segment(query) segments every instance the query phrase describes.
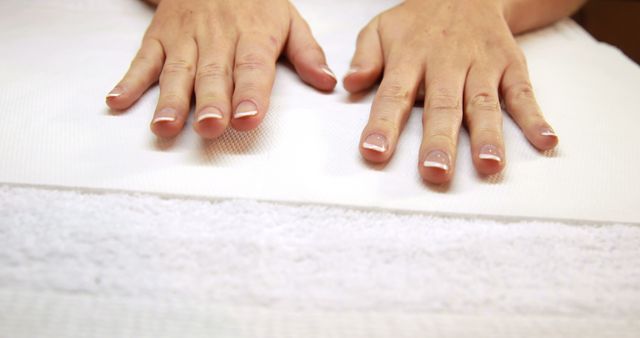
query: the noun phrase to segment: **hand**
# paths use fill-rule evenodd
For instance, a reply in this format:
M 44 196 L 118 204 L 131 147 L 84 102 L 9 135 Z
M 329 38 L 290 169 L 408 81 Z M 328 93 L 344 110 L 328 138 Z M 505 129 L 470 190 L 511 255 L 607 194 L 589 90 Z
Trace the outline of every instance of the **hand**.
M 479 173 L 488 175 L 500 172 L 506 163 L 502 129 L 501 97 L 510 114 L 530 142 L 538 149 L 547 150 L 556 147 L 558 139 L 550 125 L 544 119 L 533 93 L 524 56 L 514 40 L 504 15 L 506 9 L 501 1 L 471 0 L 410 0 L 375 17 L 360 33 L 352 63 L 352 69 L 343 81 L 348 92 L 362 91 L 374 85 L 384 70 L 383 78 L 374 100 L 369 120 L 362 134 L 360 150 L 363 157 L 372 162 L 386 162 L 392 156 L 402 129 L 414 104 L 420 85 L 425 85 L 423 124 L 423 138 L 419 154 L 419 170 L 423 180 L 438 184 L 450 181 L 454 172 L 458 135 L 463 119 L 470 133 L 473 163 Z
M 160 97 L 151 125 L 152 132 L 162 137 L 175 137 L 183 128 L 190 109 L 191 97 L 195 93 L 196 104 L 194 128 L 203 138 L 214 138 L 222 134 L 229 124 L 237 130 L 244 131 L 256 128 L 262 120 L 267 110 L 275 75 L 277 58 L 284 52 L 292 63 L 301 79 L 319 90 L 330 91 L 335 87 L 336 79 L 327 66 L 324 54 L 313 37 L 308 26 L 293 6 L 287 0 L 162 0 L 159 5 L 155 15 L 143 39 L 142 45 L 125 76 L 107 97 L 107 103 L 112 109 L 119 110 L 127 109 L 152 85 L 159 80 L 160 88 Z

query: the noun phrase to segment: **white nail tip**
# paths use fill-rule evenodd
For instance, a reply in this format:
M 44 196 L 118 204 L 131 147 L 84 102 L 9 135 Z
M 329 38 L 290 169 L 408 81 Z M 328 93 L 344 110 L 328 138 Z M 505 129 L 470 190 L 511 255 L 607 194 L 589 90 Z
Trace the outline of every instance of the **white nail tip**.
M 330 76 L 334 79 L 337 79 L 335 74 L 330 70 L 327 68 L 322 68 L 322 71 L 326 74 Z
M 115 98 L 120 96 L 123 94 L 117 93 L 115 94 L 109 94 L 105 97 L 108 98 Z
M 234 114 L 234 118 L 240 118 L 254 116 L 258 114 L 258 111 L 254 110 L 254 111 L 241 112 L 237 112 Z
M 552 136 L 556 137 L 557 135 L 552 131 L 545 131 L 540 134 L 543 136 Z
M 211 112 L 213 113 L 207 113 L 203 114 L 198 117 L 197 122 L 200 122 L 207 119 L 222 119 L 223 117 L 224 116 L 220 113 L 215 113 Z
M 445 164 L 433 161 L 424 161 L 423 164 L 424 167 L 429 167 L 443 169 L 441 170 L 447 171 L 449 170 L 449 166 Z
M 363 143 L 363 148 L 371 150 L 382 153 L 386 152 L 386 147 L 372 144 L 368 143 Z
M 154 118 L 153 123 L 164 122 L 173 122 L 177 119 L 173 117 L 159 117 L 155 119 Z
M 501 158 L 499 156 L 491 154 L 480 154 L 479 157 L 480 159 L 487 160 L 492 160 L 497 162 L 501 162 Z

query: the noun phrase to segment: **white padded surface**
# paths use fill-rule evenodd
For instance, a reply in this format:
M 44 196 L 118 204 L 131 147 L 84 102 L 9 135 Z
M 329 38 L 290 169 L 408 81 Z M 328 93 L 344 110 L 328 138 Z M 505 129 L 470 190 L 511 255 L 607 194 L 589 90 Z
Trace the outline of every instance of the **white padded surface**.
M 597 43 L 570 20 L 524 37 L 519 40 L 527 55 L 540 104 L 561 137 L 561 144 L 555 153 L 541 155 L 530 146 L 510 119 L 505 120 L 508 167 L 501 176 L 478 178 L 471 164 L 466 134 L 461 137 L 456 179 L 448 189 L 425 186 L 421 181 L 416 168 L 421 131 L 419 107 L 413 113 L 393 160 L 385 168 L 366 165 L 356 150 L 360 133 L 368 115 L 372 94 L 351 102 L 342 88 L 327 96 L 303 85 L 289 68 L 279 67 L 271 110 L 264 124 L 254 132 L 242 134 L 230 132 L 217 141 L 202 142 L 189 127 L 175 140 L 156 140 L 147 127 L 159 93 L 156 87 L 147 93 L 140 102 L 122 116 L 112 116 L 104 106 L 104 95 L 127 68 L 153 11 L 135 0 L 95 1 L 4 1 L 0 4 L 0 39 L 4 46 L 0 58 L 0 108 L 0 182 L 150 192 L 173 195 L 315 203 L 456 214 L 640 223 L 640 175 L 640 158 L 635 147 L 640 142 L 638 104 L 640 88 L 640 68 L 611 47 Z M 396 2 L 387 0 L 347 1 L 329 7 L 324 0 L 298 1 L 338 74 L 344 74 L 348 66 L 357 32 L 375 14 Z

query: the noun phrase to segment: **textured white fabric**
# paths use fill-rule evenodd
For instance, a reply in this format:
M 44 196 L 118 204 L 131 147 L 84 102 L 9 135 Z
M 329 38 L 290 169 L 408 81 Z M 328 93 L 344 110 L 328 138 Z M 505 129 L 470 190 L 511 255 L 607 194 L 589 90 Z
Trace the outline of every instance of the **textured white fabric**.
M 241 200 L 210 201 L 170 199 L 144 195 L 102 194 L 9 187 L 0 187 L 0 338 L 251 337 L 350 337 L 463 337 L 595 337 L 636 338 L 640 332 L 640 227 L 625 225 L 585 225 L 550 222 L 510 222 L 356 210 L 322 206 L 296 206 Z
M 230 131 L 219 140 L 203 143 L 189 127 L 176 139 L 157 141 L 147 128 L 158 94 L 157 87 L 149 91 L 140 102 L 122 116 L 114 116 L 105 108 L 103 96 L 124 72 L 152 15 L 152 10 L 136 0 L 95 1 L 25 1 L 7 0 L 0 2 L 0 80 L 2 87 L 0 94 L 0 182 L 162 193 L 172 195 L 243 198 L 295 202 L 306 202 L 446 213 L 640 223 L 640 175 L 640 162 L 636 147 L 640 143 L 638 105 L 640 69 L 615 49 L 596 42 L 569 20 L 519 39 L 527 55 L 540 104 L 562 139 L 558 151 L 544 156 L 533 149 L 509 119 L 504 123 L 509 164 L 503 175 L 485 179 L 477 176 L 472 168 L 466 135 L 461 136 L 456 179 L 448 189 L 429 187 L 420 182 L 416 166 L 421 133 L 420 108 L 416 108 L 404 132 L 393 160 L 385 167 L 372 167 L 362 161 L 356 147 L 368 114 L 372 95 L 351 101 L 342 88 L 327 96 L 302 84 L 288 67 L 279 67 L 270 114 L 258 131 L 242 134 Z M 308 19 L 338 75 L 346 72 L 358 30 L 375 14 L 396 2 L 380 0 L 344 1 L 331 6 L 325 1 L 296 1 L 303 15 Z
M 419 109 L 415 110 L 394 160 L 383 169 L 366 166 L 357 155 L 357 141 L 368 112 L 372 95 L 351 103 L 342 89 L 328 96 L 305 87 L 285 66 L 279 69 L 272 111 L 260 130 L 246 134 L 229 133 L 219 141 L 202 143 L 189 128 L 177 140 L 156 142 L 146 128 L 158 93 L 154 88 L 124 116 L 111 116 L 103 105 L 103 97 L 127 65 L 152 14 L 150 9 L 137 0 L 0 1 L 0 182 L 76 187 L 69 191 L 0 186 L 0 338 L 197 337 L 570 337 L 637 337 L 640 333 L 640 228 L 632 225 L 577 222 L 495 220 L 306 205 L 302 202 L 452 213 L 638 222 L 637 133 L 638 69 L 616 50 L 596 43 L 570 21 L 519 39 L 529 60 L 540 103 L 562 137 L 558 152 L 545 157 L 533 151 L 510 121 L 505 122 L 510 165 L 503 176 L 485 180 L 474 176 L 468 157 L 466 136 L 462 136 L 457 178 L 447 193 L 421 185 L 415 167 L 419 137 Z M 393 1 L 355 0 L 328 7 L 325 1 L 297 1 L 339 74 L 346 70 L 357 30 L 375 13 L 389 6 Z M 139 190 L 166 194 L 221 198 L 236 197 L 296 202 L 288 205 L 240 199 L 209 201 L 114 193 L 82 193 L 80 189 Z

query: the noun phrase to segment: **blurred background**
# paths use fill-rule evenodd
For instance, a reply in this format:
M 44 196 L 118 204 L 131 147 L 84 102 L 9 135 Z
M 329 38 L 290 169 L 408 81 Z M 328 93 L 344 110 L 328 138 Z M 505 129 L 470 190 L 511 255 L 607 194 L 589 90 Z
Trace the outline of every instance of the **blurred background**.
M 573 18 L 597 39 L 616 46 L 637 63 L 640 63 L 640 0 L 590 0 Z

